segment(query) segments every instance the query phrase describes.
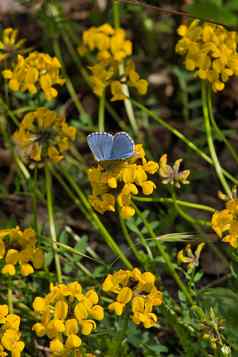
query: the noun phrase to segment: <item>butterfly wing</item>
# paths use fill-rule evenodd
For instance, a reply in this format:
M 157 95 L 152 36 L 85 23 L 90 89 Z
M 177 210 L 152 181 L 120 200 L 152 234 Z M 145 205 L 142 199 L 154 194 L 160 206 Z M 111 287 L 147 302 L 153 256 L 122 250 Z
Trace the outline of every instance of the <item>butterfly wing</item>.
M 125 132 L 120 132 L 116 134 L 115 134 L 113 138 L 113 142 L 110 160 L 115 160 L 126 159 L 132 157 L 134 153 L 134 142 L 130 136 Z
M 101 161 L 110 160 L 111 153 L 113 144 L 113 137 L 111 134 L 104 132 L 96 132 L 87 136 L 87 140 L 89 147 L 97 161 Z

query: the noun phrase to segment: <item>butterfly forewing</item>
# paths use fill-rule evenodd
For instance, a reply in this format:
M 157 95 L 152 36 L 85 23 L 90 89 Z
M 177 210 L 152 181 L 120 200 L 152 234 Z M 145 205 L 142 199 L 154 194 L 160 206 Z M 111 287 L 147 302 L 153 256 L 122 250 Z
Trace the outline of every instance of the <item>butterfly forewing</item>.
M 113 137 L 111 134 L 103 132 L 97 132 L 89 135 L 88 134 L 87 141 L 89 146 L 94 156 L 97 161 L 101 161 L 110 160 L 112 150 L 113 142 Z
M 126 132 L 120 132 L 116 134 L 115 134 L 113 138 L 113 142 L 110 160 L 115 160 L 126 159 L 132 157 L 134 153 L 134 142 Z

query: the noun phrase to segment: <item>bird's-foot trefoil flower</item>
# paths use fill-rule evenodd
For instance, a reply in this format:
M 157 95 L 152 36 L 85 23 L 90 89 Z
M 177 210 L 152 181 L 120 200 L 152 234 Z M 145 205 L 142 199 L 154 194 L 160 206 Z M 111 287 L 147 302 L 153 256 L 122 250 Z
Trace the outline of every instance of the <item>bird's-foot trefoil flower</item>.
M 112 274 L 109 274 L 104 281 L 102 286 L 103 290 L 112 296 L 114 301 L 108 306 L 108 310 L 120 316 L 130 308 L 130 316 L 133 323 L 137 325 L 142 324 L 145 328 L 149 328 L 155 326 L 158 320 L 158 316 L 153 312 L 153 308 L 162 304 L 163 300 L 162 293 L 155 287 L 155 276 L 150 272 L 146 272 L 142 273 L 137 267 L 132 270 L 120 270 Z

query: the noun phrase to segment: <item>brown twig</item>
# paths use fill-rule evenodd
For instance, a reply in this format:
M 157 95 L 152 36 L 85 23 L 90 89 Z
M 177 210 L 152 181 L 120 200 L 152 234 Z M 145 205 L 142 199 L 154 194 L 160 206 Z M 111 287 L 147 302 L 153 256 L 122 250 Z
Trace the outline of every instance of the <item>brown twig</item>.
M 210 19 L 206 19 L 195 16 L 189 13 L 184 11 L 168 9 L 157 6 L 151 5 L 139 0 L 117 0 L 122 3 L 126 3 L 135 5 L 139 5 L 145 7 L 155 10 L 159 12 L 173 15 L 184 16 L 189 17 L 195 19 L 197 19 L 225 27 L 230 30 L 234 31 L 238 31 L 238 27 L 236 26 L 227 25 L 223 23 L 218 22 Z

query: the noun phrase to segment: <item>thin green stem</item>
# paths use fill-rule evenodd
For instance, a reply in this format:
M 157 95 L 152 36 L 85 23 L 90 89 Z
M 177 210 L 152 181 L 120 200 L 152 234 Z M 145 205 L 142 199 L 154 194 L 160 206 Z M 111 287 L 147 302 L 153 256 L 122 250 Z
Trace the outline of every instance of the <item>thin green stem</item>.
M 201 204 L 198 204 L 196 203 L 183 200 L 176 200 L 177 204 L 178 205 L 191 208 L 214 213 L 216 210 L 213 208 L 209 206 Z M 136 196 L 133 198 L 135 201 L 142 202 L 151 202 L 158 203 L 156 202 L 165 203 L 173 203 L 173 199 L 169 197 L 142 197 Z
M 37 236 L 39 233 L 38 219 L 37 206 L 38 206 L 37 199 L 37 167 L 35 167 L 34 170 L 33 184 L 32 191 L 32 202 L 34 226 L 35 232 L 36 230 Z
M 51 167 L 50 166 L 50 170 L 51 172 L 64 189 L 65 191 L 72 200 L 74 203 L 86 217 L 90 222 L 90 216 L 86 209 L 82 206 L 81 202 L 76 196 L 74 193 L 65 182 L 64 180 L 56 170 Z
M 195 219 L 190 215 L 183 210 L 177 205 L 178 201 L 176 197 L 176 193 L 174 189 L 172 191 L 172 199 L 174 203 L 174 206 L 177 212 L 180 216 L 181 217 L 192 225 L 204 241 L 208 244 L 210 248 L 217 256 L 223 263 L 224 265 L 228 267 L 229 265 L 227 260 L 224 256 L 220 251 L 218 247 L 212 243 L 210 241 L 207 237 L 206 233 L 203 229 L 202 224 L 199 224 L 199 221 Z M 210 222 L 205 222 L 210 224 L 209 225 L 207 224 L 205 225 L 210 226 L 211 226 Z
M 16 164 L 26 180 L 28 180 L 32 177 L 31 176 L 25 165 L 24 165 L 22 161 L 16 153 L 14 151 L 14 157 Z
M 64 64 L 62 57 L 61 51 L 58 39 L 55 38 L 53 41 L 53 48 L 56 56 L 59 60 L 61 62 L 62 70 L 65 81 L 66 86 L 69 93 L 80 115 L 82 115 L 86 113 L 86 112 L 82 105 L 74 88 L 73 84 L 71 80 L 67 74 L 65 69 Z
M 202 158 L 211 165 L 214 166 L 213 160 L 205 153 L 200 149 L 191 141 L 186 137 L 179 131 L 172 126 L 167 122 L 158 116 L 150 110 L 140 103 L 136 101 L 131 99 L 131 100 L 135 106 L 144 112 L 149 116 L 152 118 L 163 127 L 167 129 L 171 132 L 182 141 L 192 150 L 199 156 Z M 234 177 L 228 172 L 224 169 L 222 169 L 223 174 L 228 178 L 235 184 L 238 185 L 238 180 Z
M 102 236 L 107 244 L 111 249 L 115 255 L 119 257 L 126 267 L 130 269 L 132 268 L 132 265 L 127 258 L 124 253 L 114 240 L 113 238 L 102 223 L 96 213 L 95 213 L 86 197 L 79 187 L 77 183 L 62 165 L 62 172 L 80 199 L 82 203 L 86 209 L 89 213 L 92 221 L 97 229 L 98 230 L 99 230 Z
M 19 127 L 19 122 L 16 116 L 13 111 L 11 111 L 8 105 L 1 96 L 0 99 L 0 106 L 4 109 L 7 114 L 12 120 L 14 124 L 18 127 Z
M 113 14 L 114 26 L 117 30 L 120 26 L 120 4 L 118 0 L 113 0 Z
M 99 132 L 103 132 L 105 129 L 105 93 L 103 93 L 99 100 L 99 104 L 98 117 L 98 128 Z
M 211 157 L 212 158 L 215 169 L 217 176 L 219 179 L 226 193 L 229 197 L 233 197 L 229 186 L 227 183 L 223 173 L 222 168 L 218 159 L 216 152 L 215 146 L 213 140 L 211 127 L 210 122 L 210 115 L 209 108 L 207 102 L 208 93 L 207 88 L 207 83 L 204 81 L 202 81 L 202 103 L 203 107 L 204 123 L 205 130 L 206 132 L 208 145 Z
M 175 208 L 179 215 L 187 221 L 193 224 L 194 225 L 199 225 L 209 227 L 211 226 L 211 224 L 210 222 L 205 220 L 195 219 L 190 215 L 186 213 L 183 209 L 180 208 L 177 202 L 176 193 L 175 195 L 175 190 L 173 187 L 172 194 L 172 200 L 174 204 Z
M 170 258 L 170 257 L 166 251 L 166 250 L 162 243 L 158 240 L 156 235 L 153 230 L 151 225 L 140 211 L 137 206 L 134 203 L 133 205 L 138 215 L 142 220 L 148 232 L 151 236 L 152 239 L 154 240 L 157 247 L 160 253 L 163 258 L 168 270 L 170 274 L 174 279 L 177 284 L 183 293 L 188 302 L 192 305 L 194 304 L 193 298 L 192 297 L 189 291 L 185 285 L 182 281 L 175 269 L 173 263 Z
M 138 133 L 138 127 L 135 116 L 132 104 L 130 100 L 131 99 L 125 99 L 124 102 L 125 109 L 131 126 L 134 133 L 136 136 Z M 113 0 L 113 16 L 114 26 L 117 30 L 120 26 L 120 5 L 118 0 Z M 127 98 L 130 98 L 130 95 L 129 90 L 127 84 L 123 84 L 122 87 L 123 92 Z M 124 66 L 122 62 L 119 66 L 119 74 L 122 78 L 125 73 Z
M 128 245 L 136 258 L 139 262 L 143 264 L 145 262 L 141 258 L 140 252 L 138 250 L 136 246 L 131 238 L 124 220 L 121 216 L 121 214 L 120 213 L 119 217 L 122 230 L 124 236 L 128 244 Z
M 8 290 L 8 296 L 7 294 L 8 298 L 8 305 L 9 313 L 12 314 L 13 314 L 14 310 L 13 309 L 13 298 L 12 289 L 9 285 Z
M 207 100 L 210 118 L 213 128 L 217 133 L 217 134 L 223 141 L 227 147 L 227 148 L 230 152 L 234 160 L 238 163 L 238 153 L 226 137 L 222 130 L 217 126 L 214 115 L 213 111 L 212 98 L 212 91 L 210 87 L 208 89 L 208 95 Z
M 46 164 L 45 167 L 45 182 L 46 186 L 47 204 L 49 222 L 50 232 L 52 242 L 52 246 L 54 253 L 54 257 L 56 270 L 57 278 L 58 283 L 62 283 L 62 276 L 60 262 L 60 258 L 57 252 L 57 240 L 56 229 L 54 219 L 53 201 L 52 192 L 52 179 L 48 164 Z

